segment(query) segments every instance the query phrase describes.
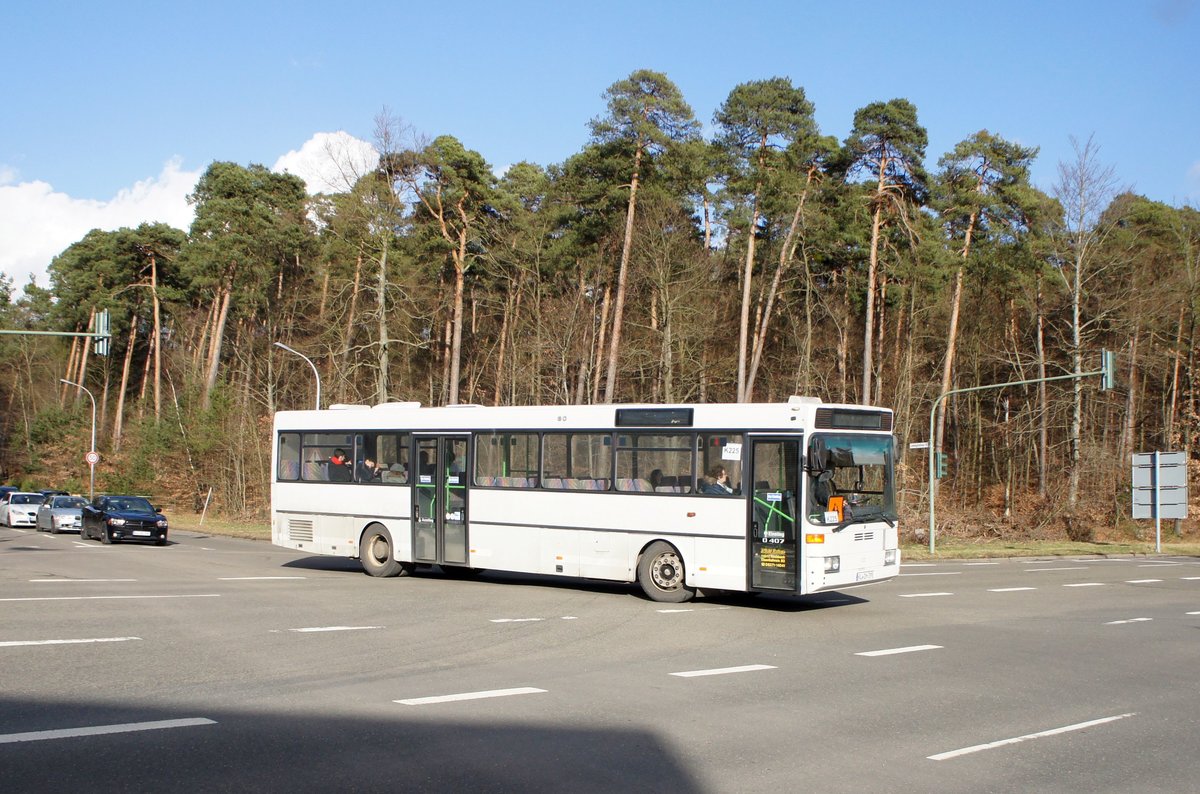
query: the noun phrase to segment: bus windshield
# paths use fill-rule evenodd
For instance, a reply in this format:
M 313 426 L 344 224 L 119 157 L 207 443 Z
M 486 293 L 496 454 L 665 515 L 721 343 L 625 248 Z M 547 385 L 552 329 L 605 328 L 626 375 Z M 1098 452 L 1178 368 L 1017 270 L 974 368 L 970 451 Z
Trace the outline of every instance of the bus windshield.
M 889 436 L 818 434 L 810 440 L 807 469 L 809 492 L 809 518 L 815 523 L 842 525 L 873 520 L 883 520 L 891 524 L 897 520 L 894 496 L 893 465 L 893 439 Z

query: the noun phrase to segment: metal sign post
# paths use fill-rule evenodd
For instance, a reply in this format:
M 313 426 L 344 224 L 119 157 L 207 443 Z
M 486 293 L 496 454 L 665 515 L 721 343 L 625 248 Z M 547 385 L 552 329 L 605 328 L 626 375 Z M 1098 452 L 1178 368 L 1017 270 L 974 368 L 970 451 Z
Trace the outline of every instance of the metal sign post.
M 1156 553 L 1161 553 L 1161 519 L 1186 519 L 1189 498 L 1186 455 L 1182 452 L 1135 453 L 1132 457 L 1132 518 L 1137 519 L 1153 518 L 1155 522 Z

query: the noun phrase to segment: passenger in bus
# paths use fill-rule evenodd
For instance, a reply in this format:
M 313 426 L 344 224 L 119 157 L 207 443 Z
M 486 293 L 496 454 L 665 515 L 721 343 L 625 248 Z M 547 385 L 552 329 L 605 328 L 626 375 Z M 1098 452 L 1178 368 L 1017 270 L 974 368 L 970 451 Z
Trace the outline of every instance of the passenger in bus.
M 328 475 L 328 480 L 336 482 L 350 482 L 352 479 L 352 471 L 344 450 L 338 447 L 327 463 Z
M 358 467 L 357 476 L 358 482 L 373 482 L 381 479 L 381 469 L 372 458 L 368 457 L 362 460 Z
M 699 491 L 702 493 L 720 495 L 733 495 L 733 489 L 729 483 L 729 475 L 724 465 L 717 464 L 710 469 L 707 477 L 703 478 Z

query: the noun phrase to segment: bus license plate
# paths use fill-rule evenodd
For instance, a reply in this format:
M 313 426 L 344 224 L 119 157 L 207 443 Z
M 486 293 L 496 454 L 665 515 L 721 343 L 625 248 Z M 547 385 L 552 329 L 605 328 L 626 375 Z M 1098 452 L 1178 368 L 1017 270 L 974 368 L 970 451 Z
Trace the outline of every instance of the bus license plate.
M 152 532 L 145 530 L 134 530 L 132 534 L 135 536 L 150 536 Z
M 873 579 L 874 575 L 873 571 L 864 571 L 856 573 L 856 581 L 865 581 Z

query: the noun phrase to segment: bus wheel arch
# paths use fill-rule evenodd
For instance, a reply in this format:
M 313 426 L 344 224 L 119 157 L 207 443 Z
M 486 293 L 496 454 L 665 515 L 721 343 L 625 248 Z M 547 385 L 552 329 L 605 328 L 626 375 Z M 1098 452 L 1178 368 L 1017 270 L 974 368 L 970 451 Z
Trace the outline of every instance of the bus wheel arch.
M 389 530 L 380 523 L 372 523 L 365 528 L 360 538 L 359 555 L 364 571 L 371 576 L 380 577 L 390 577 L 410 574 L 414 566 L 410 563 L 403 563 L 395 559 L 393 541 Z
M 682 557 L 674 546 L 664 541 L 654 541 L 646 546 L 640 554 L 637 567 L 637 580 L 647 597 L 657 602 L 679 603 L 689 601 L 694 597 L 697 588 L 686 586 L 686 572 Z

